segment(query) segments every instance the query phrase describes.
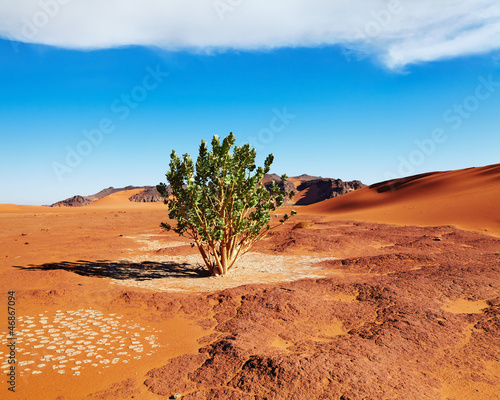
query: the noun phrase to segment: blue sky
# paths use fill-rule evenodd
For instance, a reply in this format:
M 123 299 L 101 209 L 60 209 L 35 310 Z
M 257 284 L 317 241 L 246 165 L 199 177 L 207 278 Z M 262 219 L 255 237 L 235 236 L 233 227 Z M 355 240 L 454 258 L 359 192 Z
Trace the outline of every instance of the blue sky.
M 219 43 L 175 48 L 154 43 L 110 43 L 88 45 L 51 43 L 50 39 L 30 40 L 13 36 L 13 31 L 0 40 L 0 131 L 2 142 L 0 149 L 0 203 L 49 204 L 77 194 L 88 195 L 110 186 L 153 185 L 164 180 L 171 150 L 196 155 L 200 140 L 235 132 L 238 143 L 250 142 L 258 151 L 260 164 L 269 152 L 275 155 L 274 172 L 291 176 L 305 173 L 348 180 L 357 179 L 369 184 L 395 177 L 430 171 L 454 169 L 498 163 L 500 146 L 500 78 L 498 50 L 486 48 L 479 53 L 463 50 L 431 57 L 435 49 L 423 55 L 423 49 L 415 49 L 420 59 L 387 56 L 395 54 L 395 44 L 380 51 L 381 41 L 367 43 L 358 38 L 347 43 L 306 43 L 302 45 L 246 46 L 241 44 L 217 47 Z

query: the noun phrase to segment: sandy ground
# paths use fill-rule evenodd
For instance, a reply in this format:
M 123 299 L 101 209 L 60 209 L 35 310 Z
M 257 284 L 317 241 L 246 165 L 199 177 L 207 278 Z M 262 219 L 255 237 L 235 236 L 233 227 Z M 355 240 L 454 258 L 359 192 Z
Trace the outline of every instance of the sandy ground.
M 500 399 L 499 255 L 500 215 L 498 211 L 499 167 L 490 168 L 427 176 L 388 191 L 367 188 L 320 204 L 300 208 L 295 221 L 274 231 L 225 278 L 208 277 L 188 241 L 158 228 L 168 212 L 163 204 L 130 203 L 125 200 L 133 193 L 117 193 L 84 208 L 54 208 L 8 205 L 0 205 L 0 274 L 4 305 L 0 313 L 1 399 L 164 399 L 178 391 L 186 398 L 317 398 L 350 399 L 428 398 L 445 400 Z M 287 365 L 299 362 L 297 357 L 350 354 L 353 360 L 363 360 L 366 353 L 378 355 L 380 361 L 355 368 L 366 368 L 367 378 L 358 377 L 353 369 L 348 377 L 329 376 L 323 392 L 307 383 L 304 397 L 274 384 L 271 378 L 256 386 L 250 371 L 237 381 L 208 382 L 198 364 L 211 354 L 211 364 L 220 365 L 259 356 Z M 15 291 L 16 333 L 16 394 L 7 391 L 7 292 Z M 391 354 L 412 362 L 400 366 L 402 380 L 392 386 L 384 382 L 383 374 L 397 374 Z M 217 346 L 235 336 L 236 358 L 226 361 Z M 261 338 L 250 346 L 252 323 L 261 320 Z M 393 298 L 388 304 L 375 288 L 386 288 Z M 437 315 L 431 326 L 421 325 L 422 315 Z M 349 382 L 359 390 L 351 391 L 337 382 Z M 299 221 L 308 222 L 305 229 L 291 229 Z M 397 342 L 402 334 L 413 336 L 412 341 Z M 339 312 L 325 320 L 326 309 Z M 264 293 L 276 293 L 276 305 Z M 443 282 L 450 282 L 437 292 L 431 292 Z M 480 268 L 480 282 L 472 268 Z M 307 304 L 316 304 L 316 308 L 306 312 Z M 281 298 L 294 290 L 296 297 Z M 283 375 L 283 383 L 294 375 Z M 185 378 L 171 381 L 176 374 Z M 457 338 L 448 344 L 446 337 Z M 253 316 L 262 307 L 260 317 Z

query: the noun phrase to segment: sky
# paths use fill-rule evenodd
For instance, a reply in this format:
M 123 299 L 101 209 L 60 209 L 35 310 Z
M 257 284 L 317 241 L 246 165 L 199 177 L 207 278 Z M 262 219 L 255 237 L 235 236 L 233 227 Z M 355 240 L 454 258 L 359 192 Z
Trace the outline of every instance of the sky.
M 440 1 L 380 0 L 290 0 L 286 1 L 236 0 L 144 0 L 11 0 L 0 2 L 0 203 L 44 205 L 76 195 L 89 195 L 108 187 L 155 185 L 165 181 L 171 150 L 196 156 L 200 141 L 234 132 L 238 144 L 249 143 L 257 149 L 259 165 L 270 152 L 276 157 L 271 172 L 293 176 L 304 174 L 360 181 L 367 184 L 420 173 L 488 165 L 500 162 L 500 4 L 495 0 L 444 0 Z

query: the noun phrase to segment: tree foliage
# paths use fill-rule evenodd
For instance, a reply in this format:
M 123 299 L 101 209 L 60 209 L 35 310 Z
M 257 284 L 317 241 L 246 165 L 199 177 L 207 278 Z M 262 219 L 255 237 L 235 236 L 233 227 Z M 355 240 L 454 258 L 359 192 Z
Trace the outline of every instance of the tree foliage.
M 272 153 L 267 157 L 263 167 L 255 167 L 256 150 L 248 144 L 234 147 L 235 136 L 231 133 L 221 141 L 216 134 L 211 141 L 212 150 L 208 150 L 206 142 L 202 140 L 196 162 L 186 153 L 180 158 L 173 149 L 170 158 L 170 168 L 166 175 L 170 188 L 163 182 L 156 187 L 169 207 L 169 218 L 178 222 L 173 229 L 167 222 L 160 225 L 167 230 L 172 229 L 180 235 L 191 238 L 201 253 L 204 262 L 212 275 L 225 275 L 241 256 L 250 250 L 259 239 L 263 238 L 272 227 L 270 213 L 283 205 L 286 200 L 293 197 L 293 192 L 287 194 L 273 181 L 267 189 L 261 182 L 265 174 L 269 172 L 273 159 Z M 292 210 L 290 215 L 286 214 L 278 221 L 283 224 L 296 211 Z M 288 178 L 284 175 L 280 178 L 284 181 Z

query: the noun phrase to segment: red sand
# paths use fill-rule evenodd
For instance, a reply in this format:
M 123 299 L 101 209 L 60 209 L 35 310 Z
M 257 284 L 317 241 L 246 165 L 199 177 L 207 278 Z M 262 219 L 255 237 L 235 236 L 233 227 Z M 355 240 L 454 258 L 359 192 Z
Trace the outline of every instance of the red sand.
M 323 386 L 333 399 L 392 398 L 427 398 L 447 400 L 487 400 L 500 398 L 499 288 L 498 261 L 500 226 L 500 165 L 430 174 L 393 185 L 379 185 L 298 209 L 299 215 L 259 244 L 256 249 L 263 254 L 324 257 L 312 267 L 323 268 L 326 279 L 306 279 L 293 283 L 268 282 L 211 293 L 196 292 L 196 281 L 210 278 L 189 278 L 192 293 L 181 294 L 125 285 L 143 277 L 123 276 L 129 265 L 121 259 L 140 258 L 148 260 L 193 254 L 188 246 L 171 246 L 179 242 L 175 234 L 162 232 L 158 224 L 166 219 L 167 209 L 163 204 L 134 203 L 127 201 L 137 190 L 116 193 L 83 208 L 0 205 L 0 269 L 2 294 L 15 289 L 18 328 L 26 331 L 19 345 L 19 361 L 32 362 L 18 367 L 17 392 L 13 397 L 6 389 L 6 374 L 0 381 L 1 398 L 67 400 L 92 399 L 164 399 L 184 385 L 185 399 L 264 399 L 269 388 L 269 399 L 289 398 L 302 399 L 319 398 Z M 334 375 L 316 381 L 316 375 L 323 356 L 339 363 L 321 373 Z M 0 340 L 3 345 L 7 331 L 6 298 L 0 310 Z M 232 363 L 245 363 L 250 356 L 258 373 L 247 368 L 231 371 Z M 86 325 L 82 314 L 103 317 Z M 65 324 L 80 319 L 83 325 L 72 330 Z M 285 372 L 267 370 L 268 365 L 282 365 Z M 43 356 L 62 357 L 66 360 L 40 361 Z M 235 381 L 225 382 L 225 373 L 240 377 Z M 146 245 L 158 242 L 165 247 L 159 251 Z M 77 346 L 89 346 L 85 352 L 71 353 Z M 109 345 L 95 343 L 106 333 Z M 107 265 L 102 272 L 84 266 Z M 146 277 L 143 282 L 159 283 L 162 279 Z M 125 341 L 125 350 L 119 350 L 118 336 Z M 136 354 L 132 340 L 145 349 Z M 306 221 L 302 228 L 291 230 L 298 221 Z M 141 267 L 147 274 L 149 263 L 137 263 Z M 468 232 L 441 225 L 451 225 L 476 232 Z M 240 285 L 252 283 L 246 274 Z M 45 335 L 51 337 L 48 343 L 39 343 Z M 294 384 L 301 385 L 300 392 L 293 392 Z M 197 365 L 210 356 L 209 364 Z M 221 368 L 212 379 L 213 368 Z M 65 374 L 57 372 L 64 363 Z M 100 337 L 92 339 L 90 330 Z

